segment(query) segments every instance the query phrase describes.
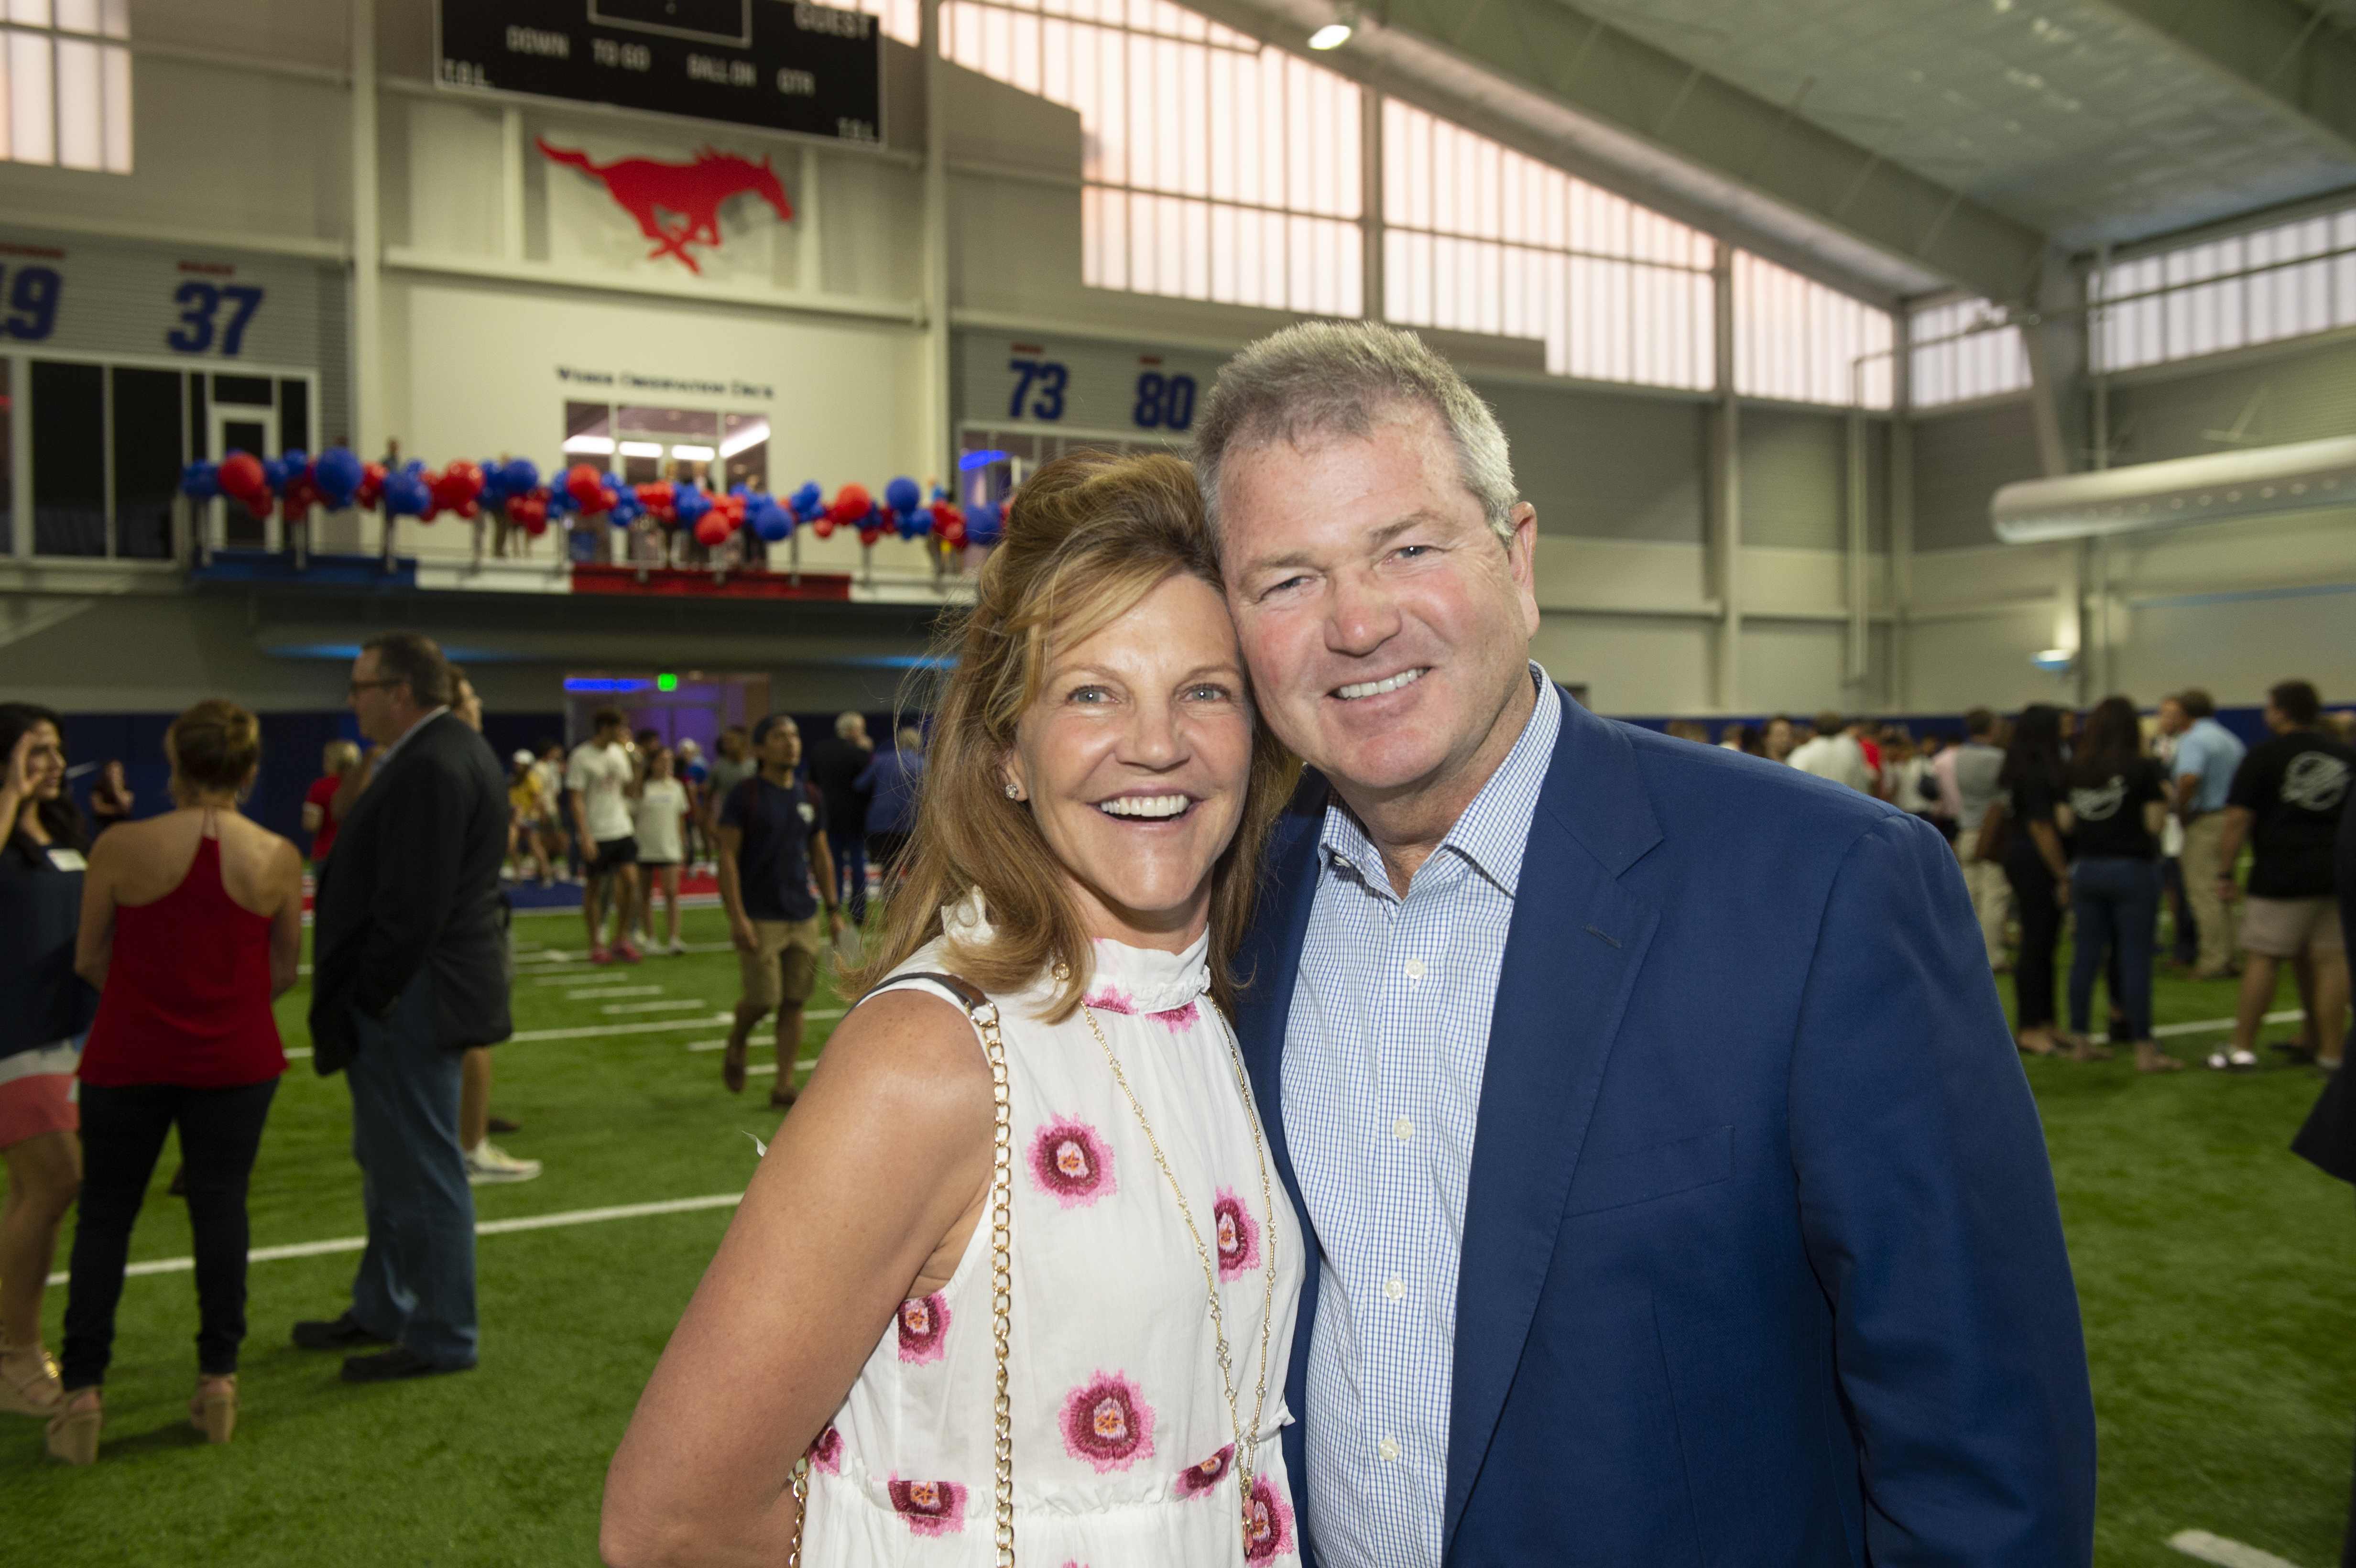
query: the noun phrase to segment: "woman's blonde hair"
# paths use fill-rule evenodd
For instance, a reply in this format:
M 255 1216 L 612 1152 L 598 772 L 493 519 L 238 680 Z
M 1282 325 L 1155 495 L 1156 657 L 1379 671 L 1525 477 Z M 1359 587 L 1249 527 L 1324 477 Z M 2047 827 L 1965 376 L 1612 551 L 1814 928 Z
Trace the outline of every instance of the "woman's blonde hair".
M 1018 991 L 1060 964 L 1066 971 L 1048 1017 L 1066 1019 L 1082 999 L 1092 968 L 1088 936 L 1062 868 L 1027 805 L 1003 795 L 1003 766 L 1023 714 L 1039 694 L 1055 653 L 1124 615 L 1165 580 L 1183 573 L 1218 589 L 1219 578 L 1193 471 L 1175 456 L 1077 453 L 1047 464 L 1023 485 L 1010 510 L 1004 536 L 980 573 L 976 606 L 946 634 L 942 652 L 956 660 L 931 731 L 915 831 L 899 862 L 907 875 L 887 909 L 886 928 L 869 962 L 847 978 L 853 990 L 868 989 L 943 931 L 942 908 L 978 890 L 995 934 L 985 947 L 953 944 L 948 959 L 956 971 L 989 991 Z M 1294 763 L 1255 711 L 1251 763 L 1237 831 L 1211 870 L 1209 962 L 1215 999 L 1230 1008 L 1240 982 L 1230 967 L 1253 909 L 1263 845 L 1292 784 Z
M 346 775 L 359 766 L 361 759 L 359 748 L 351 741 L 339 738 L 327 742 L 324 750 L 324 761 L 328 773 L 338 777 Z

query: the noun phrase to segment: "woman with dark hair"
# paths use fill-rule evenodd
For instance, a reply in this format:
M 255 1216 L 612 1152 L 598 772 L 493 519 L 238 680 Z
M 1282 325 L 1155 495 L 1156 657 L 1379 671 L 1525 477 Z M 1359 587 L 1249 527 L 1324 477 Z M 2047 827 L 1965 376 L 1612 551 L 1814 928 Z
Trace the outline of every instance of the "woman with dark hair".
M 109 759 L 101 765 L 91 788 L 91 813 L 93 822 L 91 836 L 93 841 L 109 828 L 132 817 L 134 797 L 126 782 L 123 764 L 120 759 Z
M 1272 1167 L 1227 1017 L 1265 837 L 1289 792 L 1289 759 L 1256 712 L 1191 470 L 1175 457 L 1087 454 L 1051 463 L 1024 485 L 981 580 L 936 722 L 915 833 L 873 962 L 846 984 L 864 990 L 777 1136 L 634 1414 L 606 1479 L 601 1546 L 605 1563 L 964 1563 L 1298 1564 L 1282 1449 L 1287 1360 L 1309 1240 Z
M 74 1202 L 82 1175 L 73 1079 L 97 997 L 74 971 L 74 944 L 88 843 L 79 811 L 64 789 L 65 762 L 59 715 L 34 704 L 0 703 L 0 1148 L 8 1178 L 5 1204 L 0 1204 L 0 1413 L 54 1416 L 61 1402 L 58 1372 L 41 1343 L 41 1305 L 63 1217 Z
M 2071 887 L 2064 836 L 2070 828 L 2070 808 L 2063 797 L 2063 714 L 2049 705 L 2032 704 L 2018 719 L 1997 783 L 2007 795 L 2010 830 L 2002 864 L 2019 907 L 2020 942 L 2015 975 L 2018 1048 L 2029 1055 L 2049 1056 L 2060 1050 L 2054 999 L 2054 960 L 2063 914 L 2070 903 Z M 2072 1054 L 2080 1061 L 2101 1059 L 2110 1053 L 2083 1039 L 2072 1041 Z
M 302 860 L 293 844 L 240 815 L 262 758 L 259 723 L 252 712 L 223 699 L 206 699 L 179 715 L 166 734 L 175 809 L 108 834 L 92 850 L 80 916 L 75 968 L 103 994 L 81 1066 L 83 1133 L 88 1164 L 71 1261 L 62 1372 L 65 1405 L 50 1423 L 49 1451 L 74 1465 L 94 1461 L 102 1419 L 100 1386 L 109 1363 L 130 1235 L 163 1145 L 176 1126 L 183 1157 L 200 1318 L 198 1380 L 189 1419 L 213 1443 L 228 1442 L 235 1421 L 238 1351 L 245 1332 L 248 1183 L 269 1107 L 286 1062 L 270 1004 L 295 983 L 301 942 Z
M 2114 695 L 2096 705 L 2073 749 L 2064 774 L 2073 827 L 2072 904 L 2078 915 L 2069 994 L 2072 1042 L 2084 1045 L 2088 1036 L 2094 980 L 2108 949 L 2112 1038 L 2133 1040 L 2139 1072 L 2176 1072 L 2183 1064 L 2161 1051 L 2152 1037 L 2152 978 L 2156 924 L 2161 886 L 2158 836 L 2167 816 L 2165 782 L 2158 765 L 2143 752 L 2140 717 L 2130 699 Z

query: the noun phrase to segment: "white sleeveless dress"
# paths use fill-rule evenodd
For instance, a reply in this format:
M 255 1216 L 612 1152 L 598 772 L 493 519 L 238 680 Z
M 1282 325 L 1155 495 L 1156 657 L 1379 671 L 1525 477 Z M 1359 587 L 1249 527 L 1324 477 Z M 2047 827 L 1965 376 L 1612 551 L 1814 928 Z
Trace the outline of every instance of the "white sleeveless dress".
M 1206 940 L 1175 955 L 1097 942 L 1087 998 L 1212 1253 L 1234 1370 L 1237 1408 L 1232 1419 L 1217 1365 L 1202 1261 L 1168 1182 L 1082 1011 L 1055 1026 L 1039 1019 L 1053 985 L 997 996 L 1011 1084 L 1012 1148 L 1010 1371 L 1015 1559 L 1025 1568 L 1177 1568 L 1299 1563 L 1298 1534 L 1280 1447 L 1284 1384 L 1302 1274 L 1304 1234 L 1269 1159 L 1264 1193 L 1253 1124 L 1224 1026 L 1207 995 Z M 992 1563 L 995 1356 L 991 1322 L 991 1244 L 986 1213 L 945 1288 L 905 1304 L 813 1451 L 803 1563 L 825 1568 Z M 1237 1423 L 1249 1430 L 1262 1371 L 1262 1317 L 1272 1261 L 1276 1282 L 1266 1339 L 1266 1392 L 1253 1456 L 1254 1519 L 1248 1541 L 1234 1458 Z M 894 976 L 949 968 L 937 942 L 914 955 Z M 971 900 L 947 912 L 972 939 L 987 931 Z

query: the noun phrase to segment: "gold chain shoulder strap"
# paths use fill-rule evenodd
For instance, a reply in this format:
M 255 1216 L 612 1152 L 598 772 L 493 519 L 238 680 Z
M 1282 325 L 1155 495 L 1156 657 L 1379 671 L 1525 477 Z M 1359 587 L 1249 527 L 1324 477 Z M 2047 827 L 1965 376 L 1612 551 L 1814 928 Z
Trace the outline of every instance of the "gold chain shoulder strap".
M 1011 1324 L 1011 1208 L 1012 1166 L 1011 1091 L 998 1007 L 982 991 L 960 976 L 929 972 L 898 976 L 899 980 L 926 980 L 937 984 L 960 998 L 983 1045 L 991 1079 L 994 1121 L 991 1208 L 992 1328 L 995 1352 L 993 1476 L 995 1562 L 998 1568 L 1014 1568 L 1012 1458 L 1012 1413 L 1008 1369 Z M 790 1485 L 798 1508 L 786 1568 L 799 1568 L 809 1496 L 809 1459 L 806 1454 L 794 1466 Z

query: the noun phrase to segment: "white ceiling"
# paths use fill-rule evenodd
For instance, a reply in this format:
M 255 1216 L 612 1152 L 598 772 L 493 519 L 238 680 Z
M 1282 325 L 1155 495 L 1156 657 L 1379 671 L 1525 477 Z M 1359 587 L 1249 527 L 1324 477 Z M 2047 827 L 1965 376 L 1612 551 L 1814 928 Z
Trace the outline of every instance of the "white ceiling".
M 2146 237 L 2356 184 L 2356 149 L 2126 12 L 2096 0 L 1578 0 L 1577 8 L 1852 142 L 2074 246 Z M 2338 11 L 2356 15 L 2356 0 L 2331 0 Z

